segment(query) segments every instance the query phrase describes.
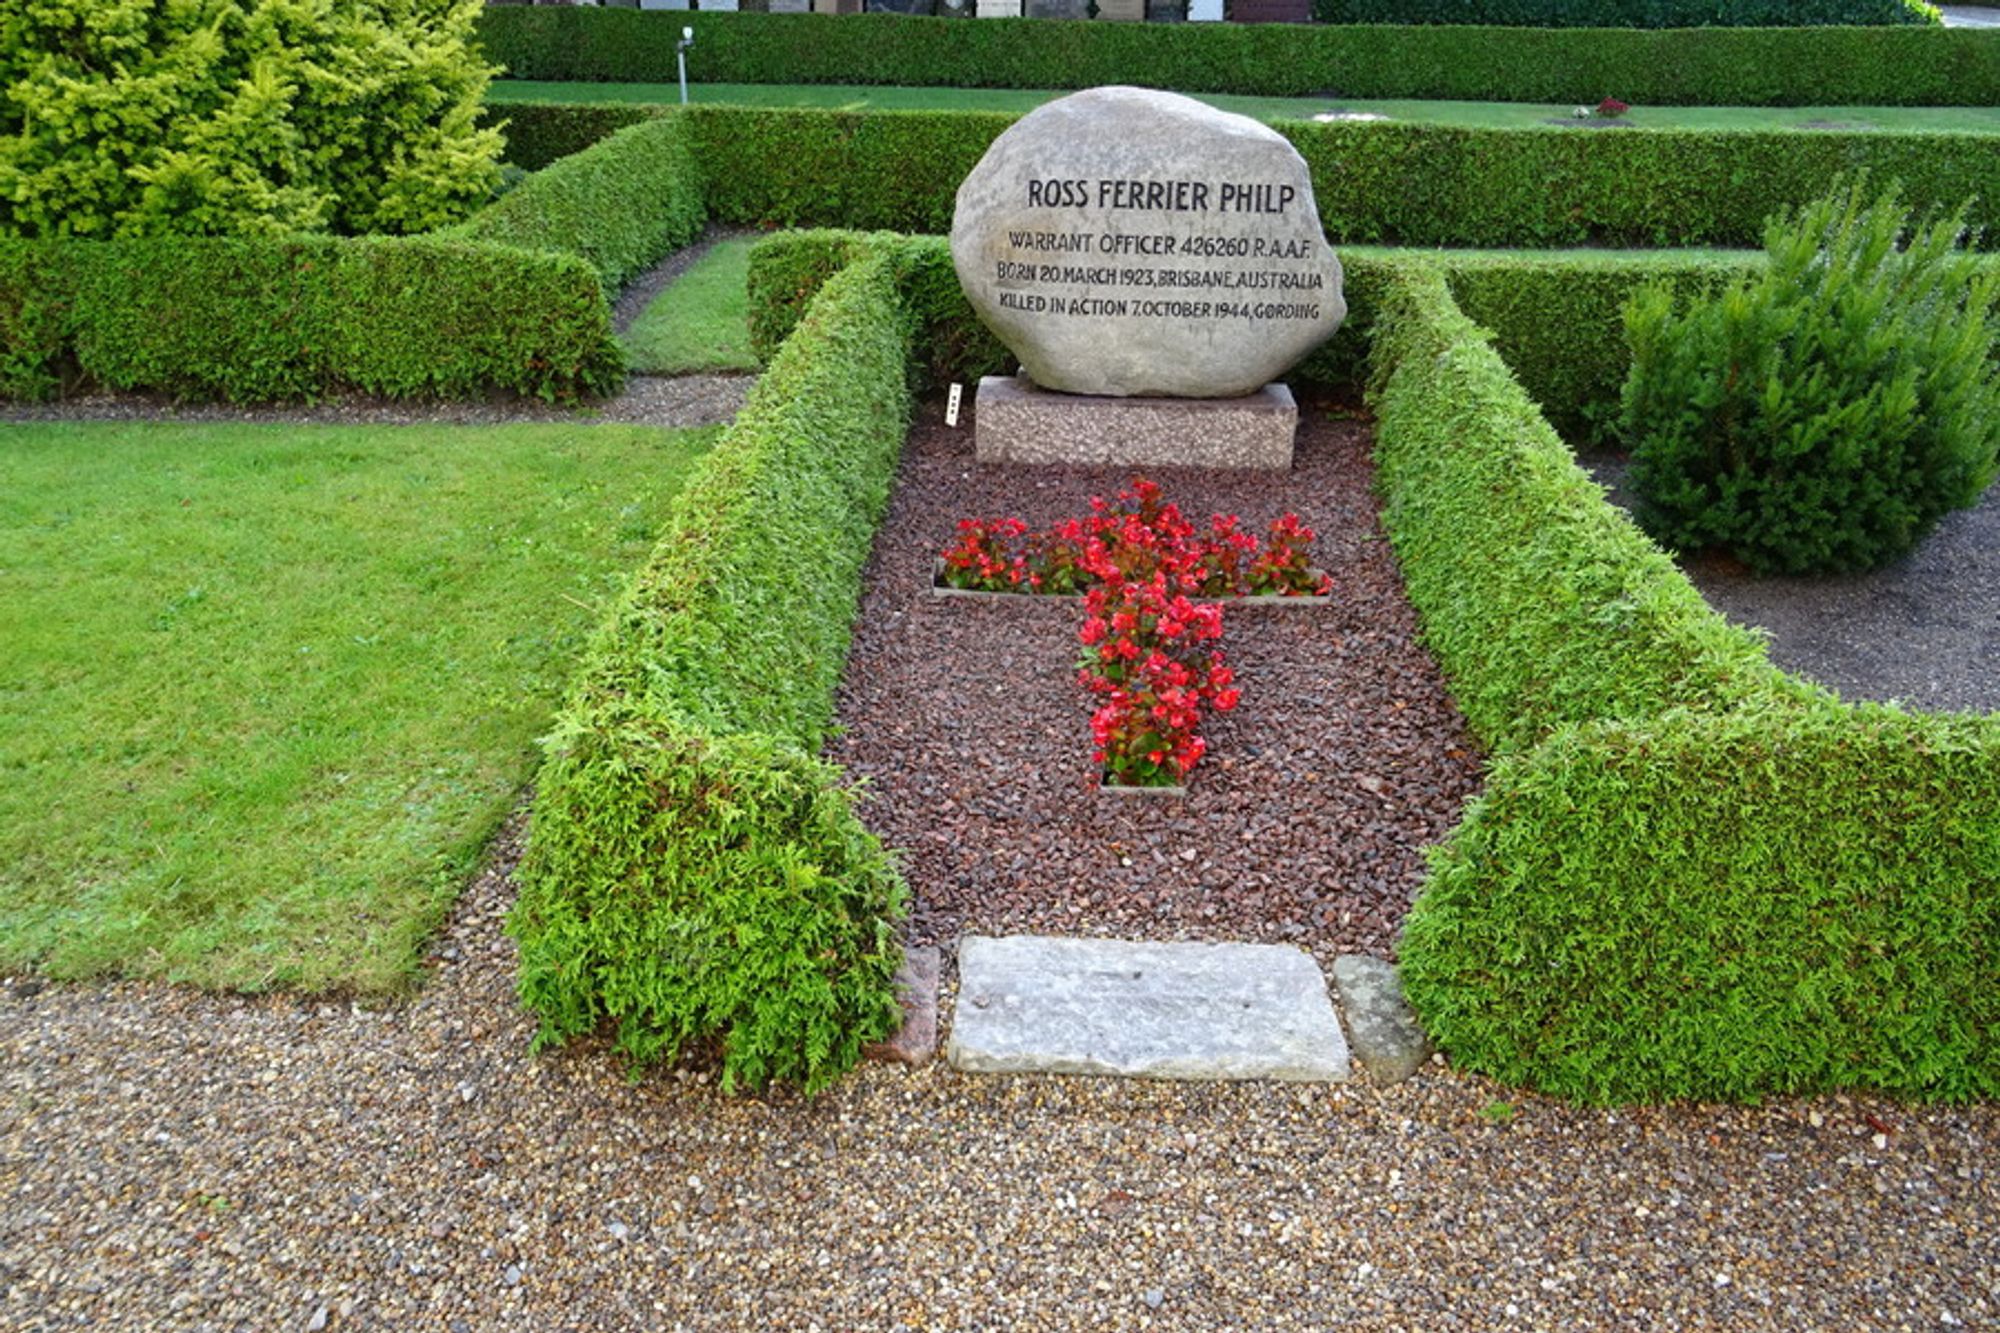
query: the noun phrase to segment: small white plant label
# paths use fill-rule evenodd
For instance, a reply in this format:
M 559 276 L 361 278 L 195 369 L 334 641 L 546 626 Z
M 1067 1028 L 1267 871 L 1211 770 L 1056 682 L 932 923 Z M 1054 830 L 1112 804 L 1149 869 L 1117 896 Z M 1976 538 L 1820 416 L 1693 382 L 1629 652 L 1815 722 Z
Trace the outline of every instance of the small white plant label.
M 949 391 L 946 416 L 946 423 L 948 427 L 956 427 L 958 424 L 963 388 L 962 384 L 954 382 L 950 387 Z

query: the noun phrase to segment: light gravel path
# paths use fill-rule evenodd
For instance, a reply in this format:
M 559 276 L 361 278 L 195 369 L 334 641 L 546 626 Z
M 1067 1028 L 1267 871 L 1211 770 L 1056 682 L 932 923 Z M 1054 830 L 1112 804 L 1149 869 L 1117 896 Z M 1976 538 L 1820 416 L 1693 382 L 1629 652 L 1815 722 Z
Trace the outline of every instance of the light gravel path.
M 639 424 L 681 428 L 727 423 L 740 410 L 756 377 L 748 375 L 632 376 L 619 396 L 588 406 L 558 405 L 517 398 L 496 398 L 484 401 L 381 399 L 341 394 L 310 405 L 242 406 L 214 403 L 180 404 L 152 395 L 95 393 L 47 404 L 0 402 L 0 424 L 61 421 L 232 422 L 275 424 L 401 425 L 455 425 L 482 426 L 526 422 Z
M 215 997 L 160 985 L 0 986 L 0 1327 L 17 1330 L 429 1329 L 1410 1329 L 1923 1329 L 2000 1326 L 2000 1107 L 1918 1108 L 1841 1097 L 1745 1109 L 1583 1110 L 1510 1095 L 1435 1066 L 1396 1088 L 1150 1083 L 866 1069 L 821 1098 L 725 1099 L 687 1073 L 630 1083 L 595 1049 L 527 1058 L 529 1025 L 511 1001 L 512 949 L 497 928 L 512 890 L 489 870 L 436 944 L 436 978 L 411 1002 L 381 1009 L 285 997 Z
M 1950 513 L 1912 554 L 1880 570 L 1846 576 L 1755 576 L 1730 560 L 1710 556 L 1684 561 L 1686 572 L 1712 606 L 1735 622 L 1770 632 L 1770 657 L 1783 668 L 1824 684 L 1850 699 L 1900 702 L 1912 708 L 1936 711 L 2000 712 L 2000 485 L 1994 485 L 1974 508 Z M 1601 456 L 1584 460 L 1596 479 L 1610 488 L 1613 502 L 1629 506 L 1628 460 Z

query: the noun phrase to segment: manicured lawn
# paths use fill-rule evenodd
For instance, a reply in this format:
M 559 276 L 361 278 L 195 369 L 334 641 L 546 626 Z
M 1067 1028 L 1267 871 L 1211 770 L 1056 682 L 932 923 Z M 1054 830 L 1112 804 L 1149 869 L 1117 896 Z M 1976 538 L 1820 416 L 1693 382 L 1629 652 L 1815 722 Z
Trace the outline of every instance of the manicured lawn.
M 524 783 L 575 654 L 608 595 L 649 548 L 670 499 L 715 433 L 585 424 L 472 429 L 116 424 L 0 426 L 0 962 L 65 978 L 115 971 L 221 986 L 392 989 L 411 979 L 422 945 Z
M 1905 131 L 2000 132 L 2000 107 L 1653 107 L 1637 106 L 1623 118 L 1634 127 L 1744 129 L 1825 128 L 1830 124 L 1844 128 Z M 948 109 L 1023 112 L 1066 93 L 1058 91 L 815 85 L 690 84 L 692 102 L 772 107 L 794 106 L 886 110 Z M 1258 97 L 1202 94 L 1199 99 L 1222 108 L 1266 120 L 1303 119 L 1334 110 L 1380 114 L 1399 121 L 1465 126 L 1528 127 L 1571 118 L 1573 106 L 1517 103 Z M 586 83 L 501 80 L 492 84 L 488 97 L 493 103 L 548 102 L 678 102 L 678 87 L 672 84 Z
M 677 374 L 711 371 L 755 371 L 759 366 L 750 346 L 746 285 L 749 253 L 757 238 L 741 237 L 718 243 L 652 301 L 623 338 L 632 368 L 646 373 Z

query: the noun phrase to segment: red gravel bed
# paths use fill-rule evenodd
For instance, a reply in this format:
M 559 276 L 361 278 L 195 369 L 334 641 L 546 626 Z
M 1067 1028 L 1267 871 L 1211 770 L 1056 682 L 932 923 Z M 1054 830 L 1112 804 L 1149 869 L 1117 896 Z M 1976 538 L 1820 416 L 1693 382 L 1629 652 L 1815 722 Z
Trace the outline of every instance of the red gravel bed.
M 893 499 L 867 571 L 861 615 L 838 702 L 841 731 L 829 753 L 863 784 L 863 818 L 902 857 L 913 895 L 912 942 L 950 944 L 961 933 L 1040 933 L 1168 940 L 1204 938 L 1300 943 L 1325 961 L 1346 951 L 1392 956 L 1397 929 L 1423 877 L 1422 848 L 1447 834 L 1478 785 L 1482 761 L 1433 661 L 1417 642 L 1417 623 L 1376 516 L 1367 425 L 1308 404 L 1289 475 L 1160 469 L 1150 473 L 1198 524 L 1213 512 L 1236 512 L 1253 531 L 1290 509 L 1318 531 L 1317 562 L 1336 579 L 1334 604 L 1320 609 L 1225 607 L 1224 649 L 1244 691 L 1240 708 L 1205 722 L 1209 749 L 1183 798 L 1110 796 L 1097 790 L 1086 695 L 1075 682 L 1080 603 L 1058 599 L 937 599 L 929 589 L 932 564 L 962 517 L 1018 515 L 1037 528 L 1085 512 L 1090 495 L 1115 493 L 1131 479 L 1129 469 L 985 467 L 974 463 L 970 425 L 948 430 L 930 403 L 911 432 Z

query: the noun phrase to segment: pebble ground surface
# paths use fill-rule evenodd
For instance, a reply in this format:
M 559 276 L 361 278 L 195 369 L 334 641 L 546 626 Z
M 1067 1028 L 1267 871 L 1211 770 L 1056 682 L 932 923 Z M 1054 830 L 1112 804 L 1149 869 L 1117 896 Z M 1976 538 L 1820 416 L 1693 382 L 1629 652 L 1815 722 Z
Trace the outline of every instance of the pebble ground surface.
M 722 1098 L 694 1069 L 629 1083 L 600 1048 L 526 1056 L 530 1025 L 512 1002 L 513 948 L 498 928 L 512 895 L 510 834 L 436 942 L 431 980 L 410 1001 L 378 1008 L 293 996 L 213 996 L 159 984 L 0 988 L 0 1326 L 10 1330 L 524 1329 L 1068 1330 L 1932 1329 L 2000 1326 L 2000 1107 L 1920 1107 L 1841 1097 L 1740 1108 L 1583 1109 L 1513 1093 L 1435 1065 L 1390 1088 L 986 1077 L 870 1065 L 820 1097 Z
M 1912 553 L 1877 571 L 1837 576 L 1757 576 L 1722 555 L 1701 554 L 1682 562 L 1688 575 L 1715 609 L 1738 623 L 1769 632 L 1769 655 L 1780 667 L 1830 687 L 1848 699 L 1898 702 L 1910 708 L 1934 711 L 2000 712 L 2000 519 L 2000 485 L 1993 486 L 1976 506 L 1948 514 Z M 1629 461 L 1602 455 L 1586 462 L 1615 503 L 1630 506 Z

